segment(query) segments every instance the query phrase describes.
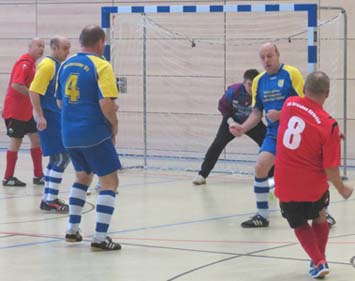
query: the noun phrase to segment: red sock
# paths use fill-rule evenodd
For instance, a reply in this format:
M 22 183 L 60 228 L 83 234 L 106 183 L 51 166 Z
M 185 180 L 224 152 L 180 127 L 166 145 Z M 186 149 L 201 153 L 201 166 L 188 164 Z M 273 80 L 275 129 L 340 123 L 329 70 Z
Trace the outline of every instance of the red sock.
M 317 238 L 313 230 L 308 223 L 306 223 L 299 227 L 294 230 L 297 237 L 304 250 L 305 250 L 308 255 L 312 260 L 315 265 L 319 264 L 320 261 L 325 260 L 325 256 L 321 251 L 319 248 Z
M 315 223 L 312 224 L 312 228 L 314 233 L 315 234 L 318 241 L 318 245 L 321 252 L 325 257 L 325 253 L 328 240 L 329 232 L 329 226 L 327 221 L 324 222 L 319 224 Z
M 16 164 L 18 156 L 18 152 L 17 151 L 13 151 L 7 150 L 6 159 L 6 169 L 4 178 L 7 180 L 8 180 L 12 177 L 13 177 Z
M 33 163 L 34 169 L 34 175 L 35 177 L 39 177 L 43 176 L 42 159 L 42 152 L 40 147 L 35 147 L 37 148 L 31 148 L 31 155 Z

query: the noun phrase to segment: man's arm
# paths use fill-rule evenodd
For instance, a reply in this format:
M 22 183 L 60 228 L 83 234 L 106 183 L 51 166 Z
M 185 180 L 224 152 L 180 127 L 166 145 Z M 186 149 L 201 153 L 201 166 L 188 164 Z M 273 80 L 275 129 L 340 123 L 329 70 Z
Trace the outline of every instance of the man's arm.
M 29 89 L 24 85 L 17 83 L 12 83 L 11 86 L 13 89 L 20 93 L 24 95 L 29 95 Z
M 230 133 L 237 137 L 239 137 L 248 131 L 256 126 L 260 121 L 262 117 L 262 110 L 261 112 L 258 108 L 254 107 L 252 112 L 247 119 L 243 124 L 239 124 L 235 122 L 231 123 L 229 127 Z
M 325 171 L 329 180 L 331 181 L 337 190 L 342 196 L 344 199 L 348 199 L 351 195 L 354 189 L 344 184 L 340 176 L 339 168 L 337 167 L 335 168 L 325 168 Z
M 281 111 L 279 110 L 269 110 L 267 114 L 266 112 L 266 118 L 272 122 L 275 122 L 279 120 L 280 118 Z
M 47 128 L 47 123 L 42 110 L 40 100 L 40 96 L 38 93 L 30 91 L 30 97 L 34 112 L 37 125 L 37 129 L 41 131 Z
M 101 109 L 105 117 L 111 125 L 112 134 L 113 142 L 116 143 L 116 141 L 115 141 L 118 130 L 118 121 L 116 111 L 117 113 L 118 107 L 112 98 L 104 98 L 99 101 Z

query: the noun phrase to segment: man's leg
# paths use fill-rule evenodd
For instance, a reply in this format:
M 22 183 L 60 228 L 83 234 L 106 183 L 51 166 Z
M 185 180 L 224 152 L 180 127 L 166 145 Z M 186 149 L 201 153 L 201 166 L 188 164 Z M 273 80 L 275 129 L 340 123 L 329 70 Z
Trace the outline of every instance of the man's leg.
M 93 175 L 89 174 L 84 171 L 76 171 L 76 180 L 73 185 L 70 192 L 69 199 L 69 220 L 66 234 L 65 238 L 67 242 L 79 242 L 83 239 L 79 232 L 79 226 L 81 222 L 82 210 L 86 202 L 87 190 L 92 180 Z
M 246 131 L 246 135 L 252 139 L 259 147 L 261 147 L 266 134 L 266 128 L 265 124 L 261 121 L 257 124 L 257 126 L 247 132 Z M 268 177 L 270 178 L 274 176 L 274 166 L 272 166 L 272 167 L 268 173 Z
M 18 157 L 18 151 L 22 143 L 22 138 L 20 138 L 10 137 L 10 140 L 8 148 L 6 155 L 6 168 L 3 183 L 4 186 L 26 186 L 26 183 L 23 182 L 14 177 L 14 173 Z
M 203 162 L 201 166 L 201 170 L 199 171 L 199 175 L 204 179 L 206 179 L 209 175 L 211 171 L 214 167 L 221 153 L 225 147 L 234 137 L 229 131 L 229 126 L 225 118 L 224 118 L 221 123 L 216 136 L 214 140 L 208 150 L 206 154 Z M 193 182 L 194 184 L 198 184 L 200 183 L 195 183 L 195 179 Z
M 268 227 L 269 225 L 269 214 L 268 197 L 270 188 L 268 181 L 268 173 L 271 167 L 273 166 L 275 157 L 272 153 L 266 151 L 262 151 L 259 155 L 257 161 L 255 169 L 254 190 L 255 195 L 256 199 L 257 213 L 254 217 L 242 223 L 241 226 L 245 228 Z
M 31 144 L 31 148 L 30 150 L 33 163 L 34 171 L 34 183 L 37 184 L 44 184 L 44 177 L 42 163 L 42 150 L 41 150 L 39 138 L 38 133 L 29 133 L 28 136 L 30 140 Z
M 112 241 L 107 235 L 107 234 L 115 208 L 115 201 L 116 193 L 118 185 L 118 181 L 117 170 L 107 175 L 99 177 L 99 179 L 101 186 L 97 200 L 96 211 L 96 227 L 94 237 L 91 246 L 95 248 L 100 248 L 106 250 L 110 250 L 106 248 L 111 246 L 113 251 L 116 246 L 116 249 L 121 248 L 119 244 Z
M 44 196 L 40 207 L 41 209 L 50 211 L 52 210 L 60 212 L 68 212 L 69 206 L 62 200 L 58 199 L 59 189 L 63 177 L 63 173 L 65 169 L 69 163 L 69 157 L 67 153 L 58 153 L 49 157 L 49 163 L 47 167 L 45 178 Z

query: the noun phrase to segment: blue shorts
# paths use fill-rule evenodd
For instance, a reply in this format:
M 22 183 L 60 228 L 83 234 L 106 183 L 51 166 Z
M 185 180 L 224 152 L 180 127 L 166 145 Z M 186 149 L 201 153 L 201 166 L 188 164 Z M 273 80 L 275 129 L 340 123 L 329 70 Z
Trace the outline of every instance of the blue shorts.
M 42 131 L 38 131 L 43 156 L 49 156 L 54 155 L 60 153 L 67 152 L 63 145 L 61 134 L 61 118 L 60 113 L 44 110 L 43 111 L 44 116 L 47 122 L 47 128 Z
M 265 151 L 272 153 L 274 155 L 276 155 L 276 138 L 274 136 L 270 136 L 266 135 L 260 148 L 259 153 Z
M 85 171 L 87 174 L 94 173 L 98 176 L 104 176 L 116 171 L 121 168 L 121 166 L 118 155 L 114 146 L 111 139 L 108 139 L 103 142 L 97 145 L 89 147 L 83 148 L 68 148 L 67 151 L 68 152 L 73 165 L 76 172 L 80 172 Z

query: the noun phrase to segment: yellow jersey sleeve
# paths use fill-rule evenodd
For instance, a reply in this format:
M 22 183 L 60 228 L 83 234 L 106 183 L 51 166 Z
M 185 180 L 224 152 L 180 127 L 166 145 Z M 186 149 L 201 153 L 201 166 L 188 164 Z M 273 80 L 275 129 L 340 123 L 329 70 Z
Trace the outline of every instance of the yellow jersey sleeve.
M 111 64 L 108 62 L 99 57 L 90 55 L 88 56 L 94 64 L 96 68 L 98 76 L 98 85 L 104 98 L 117 98 L 118 96 L 118 91 L 115 77 Z
M 284 65 L 284 69 L 288 71 L 289 73 L 291 78 L 292 86 L 297 93 L 300 97 L 304 97 L 304 80 L 301 73 L 300 72 L 297 68 L 287 65 Z
M 38 66 L 36 71 L 35 76 L 30 86 L 30 91 L 37 93 L 41 95 L 45 95 L 49 84 L 50 82 L 53 78 L 55 74 L 55 70 L 56 66 L 54 61 L 51 59 L 46 57 L 42 60 Z
M 261 73 L 254 78 L 252 84 L 252 107 L 254 107 L 256 102 L 256 97 L 258 84 L 260 77 L 266 72 L 263 72 Z

